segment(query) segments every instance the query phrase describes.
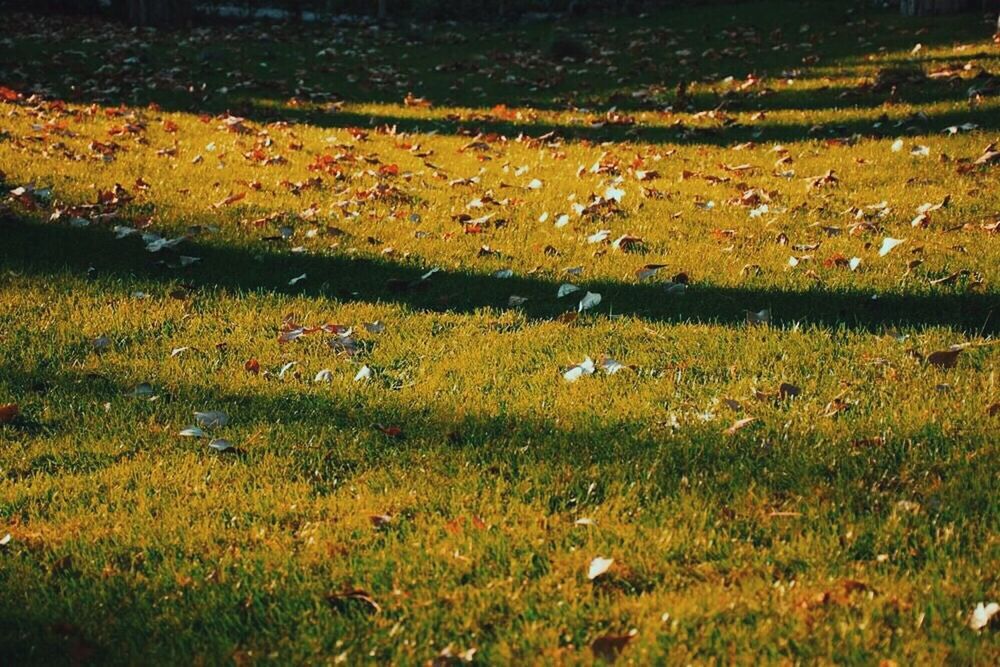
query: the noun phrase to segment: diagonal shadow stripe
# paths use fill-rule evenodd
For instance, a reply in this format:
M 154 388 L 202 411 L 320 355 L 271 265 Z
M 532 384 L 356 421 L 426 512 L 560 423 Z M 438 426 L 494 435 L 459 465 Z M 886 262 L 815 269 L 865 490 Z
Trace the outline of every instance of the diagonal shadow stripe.
M 68 270 L 103 277 L 175 284 L 179 281 L 201 289 L 219 288 L 234 293 L 251 291 L 403 305 L 420 311 L 470 313 L 486 308 L 505 308 L 511 294 L 529 298 L 522 311 L 532 320 L 550 319 L 572 310 L 577 301 L 555 298 L 560 281 L 545 277 L 523 276 L 501 279 L 473 272 L 442 270 L 423 282 L 421 278 L 428 268 L 372 258 L 286 254 L 267 249 L 211 244 L 190 239 L 178 247 L 184 254 L 201 257 L 201 262 L 181 271 L 164 267 L 165 255 L 147 253 L 137 239 L 116 240 L 106 230 L 74 228 L 8 216 L 0 219 L 0 267 L 41 277 Z M 653 321 L 738 325 L 746 322 L 746 310 L 771 309 L 774 325 L 815 325 L 874 331 L 890 327 L 944 326 L 969 334 L 990 335 L 1000 333 L 1000 296 L 994 292 L 960 293 L 943 291 L 930 293 L 884 293 L 875 298 L 870 292 L 816 288 L 801 291 L 764 287 L 739 287 L 694 284 L 683 295 L 671 295 L 659 284 L 629 284 L 606 279 L 581 282 L 584 289 L 601 293 L 604 299 L 598 311 Z M 287 284 L 290 277 L 306 273 L 310 279 L 292 287 Z

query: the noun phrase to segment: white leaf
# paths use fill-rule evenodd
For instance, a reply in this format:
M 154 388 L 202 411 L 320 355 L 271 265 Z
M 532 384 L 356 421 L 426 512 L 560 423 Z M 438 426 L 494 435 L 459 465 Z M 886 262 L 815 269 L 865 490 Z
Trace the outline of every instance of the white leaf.
M 613 359 L 610 358 L 606 358 L 601 361 L 600 366 L 608 375 L 613 375 L 625 367 L 624 365 Z
M 294 361 L 290 361 L 283 365 L 279 371 L 278 375 L 279 379 L 283 379 L 288 370 L 295 366 L 298 362 Z
M 354 378 L 354 382 L 366 381 L 371 378 L 372 374 L 371 369 L 367 365 L 363 365 L 361 369 L 357 373 Z
M 857 257 L 852 257 L 849 261 L 849 266 L 851 271 L 855 271 L 860 266 L 862 262 L 861 258 Z
M 969 627 L 974 630 L 978 631 L 989 625 L 993 616 L 1000 612 L 1000 604 L 993 602 L 985 604 L 980 601 L 972 613 L 969 620 Z
M 211 428 L 224 426 L 229 423 L 229 418 L 227 414 L 221 411 L 207 411 L 203 412 L 194 412 L 197 423 L 206 428 Z
M 569 382 L 574 382 L 584 376 L 593 374 L 595 370 L 595 366 L 593 361 L 588 355 L 583 362 L 572 367 L 565 372 L 562 376 Z
M 614 559 L 598 557 L 592 560 L 589 566 L 587 576 L 589 580 L 593 580 L 604 574 L 610 569 L 614 562 Z
M 189 427 L 179 432 L 178 436 L 189 437 L 206 437 L 206 433 L 200 428 L 196 427 Z
M 542 189 L 543 185 L 542 181 L 536 178 L 528 183 L 527 188 L 533 190 L 537 190 Z
M 332 370 L 328 369 L 322 369 L 316 374 L 314 378 L 314 382 L 331 382 L 333 378 Z
M 570 219 L 568 214 L 560 214 L 557 218 L 554 224 L 556 228 L 561 228 L 567 225 Z
M 557 298 L 561 298 L 567 295 L 580 290 L 579 287 L 570 283 L 563 283 L 558 289 L 557 294 Z
M 385 328 L 385 324 L 377 320 L 374 322 L 368 323 L 364 323 L 364 328 L 370 333 L 382 333 Z
M 889 237 L 885 237 L 879 250 L 879 256 L 884 257 L 896 247 L 904 242 L 906 239 L 897 239 Z
M 588 291 L 580 301 L 578 307 L 578 313 L 595 307 L 600 304 L 602 299 L 601 294 L 597 293 L 593 293 Z
M 217 451 L 222 452 L 232 449 L 235 446 L 229 441 L 221 438 L 217 438 L 210 441 L 209 446 L 210 447 Z
M 169 356 L 172 358 L 176 357 L 190 349 L 190 347 L 184 346 L 186 347 L 173 348 Z
M 528 301 L 528 297 L 526 297 L 515 295 L 511 295 L 508 300 L 508 306 L 513 307 L 517 307 L 522 305 Z
M 626 194 L 625 190 L 618 188 L 613 187 L 615 186 L 609 186 L 605 191 L 604 195 L 604 199 L 613 200 L 620 203 Z
M 11 542 L 12 538 L 11 534 L 7 533 L 1 538 L 0 539 L 0 546 L 5 546 Z
M 903 139 L 896 139 L 891 146 L 891 152 L 901 152 L 904 146 L 904 142 Z
M 513 270 L 508 268 L 494 272 L 493 275 L 494 278 L 503 279 L 511 278 L 513 275 Z
M 290 285 L 294 285 L 303 280 L 307 278 L 307 274 L 304 273 L 300 275 L 289 280 L 288 283 Z
M 601 243 L 609 238 L 611 231 L 609 230 L 601 230 L 587 237 L 587 243 L 592 244 Z

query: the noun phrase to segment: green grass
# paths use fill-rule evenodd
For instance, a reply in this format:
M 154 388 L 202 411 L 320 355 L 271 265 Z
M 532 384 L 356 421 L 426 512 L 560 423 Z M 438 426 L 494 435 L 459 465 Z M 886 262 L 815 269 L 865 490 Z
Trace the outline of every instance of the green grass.
M 433 660 L 555 664 L 600 662 L 615 638 L 633 634 L 618 659 L 636 664 L 801 663 L 995 664 L 1000 658 L 996 623 L 976 632 L 967 623 L 974 606 L 1000 598 L 998 353 L 1000 165 L 972 165 L 1000 132 L 1000 97 L 967 93 L 1000 77 L 1000 55 L 979 15 L 922 21 L 830 3 L 770 2 L 550 26 L 419 26 L 380 31 L 258 26 L 157 34 L 84 21 L 14 17 L 23 29 L 1 41 L 0 84 L 22 95 L 0 104 L 0 167 L 5 189 L 35 188 L 0 205 L 0 403 L 18 403 L 20 414 L 0 429 L 0 550 L 0 629 L 5 661 L 16 663 L 426 663 Z M 235 445 L 225 453 L 179 434 L 205 410 L 223 410 L 230 423 L 207 431 Z M 586 62 L 553 62 L 547 47 L 561 32 L 575 36 L 592 54 Z M 561 374 L 587 357 L 617 359 L 625 368 L 568 382 Z M 288 325 L 354 327 L 351 350 L 322 329 L 282 343 Z M 116 240 L 116 224 L 184 240 L 153 254 L 136 233 Z M 626 191 L 622 202 L 579 215 L 572 209 L 613 187 Z M 964 344 L 953 368 L 928 362 L 929 354 Z M 920 206 L 948 198 L 923 227 L 910 225 Z M 596 557 L 614 558 L 610 571 L 590 582 L 587 568 Z M 600 305 L 571 318 L 586 291 L 602 294 Z M 627 252 L 609 243 L 625 234 L 644 240 Z M 877 252 L 886 236 L 906 241 L 883 257 Z M 242 134 L 226 128 L 227 112 L 244 117 Z M 644 281 L 635 273 L 649 263 L 667 266 Z M 767 309 L 771 321 L 753 325 L 746 314 Z M 432 101 L 431 107 L 403 103 L 406 93 Z M 978 127 L 952 135 L 941 131 L 964 122 Z M 688 81 L 688 107 L 675 94 Z M 567 281 L 581 290 L 556 298 Z

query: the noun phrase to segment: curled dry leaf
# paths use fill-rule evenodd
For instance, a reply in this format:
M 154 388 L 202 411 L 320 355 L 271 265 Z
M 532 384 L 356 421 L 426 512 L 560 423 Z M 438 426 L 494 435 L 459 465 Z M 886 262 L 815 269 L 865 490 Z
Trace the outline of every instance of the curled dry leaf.
M 380 606 L 369 593 L 361 589 L 346 589 L 341 591 L 328 594 L 326 599 L 331 606 L 339 610 L 345 609 L 352 603 L 359 603 L 366 609 L 378 614 L 381 610 Z
M 731 436 L 735 434 L 739 431 L 745 428 L 756 421 L 757 421 L 757 417 L 746 417 L 736 421 L 728 428 L 724 432 L 726 435 Z

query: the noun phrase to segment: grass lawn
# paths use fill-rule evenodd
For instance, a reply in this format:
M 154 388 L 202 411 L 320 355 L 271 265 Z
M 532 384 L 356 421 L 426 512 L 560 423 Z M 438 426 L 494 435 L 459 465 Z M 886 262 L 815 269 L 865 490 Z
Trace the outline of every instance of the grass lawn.
M 0 405 L 0 442 L 0 636 L 5 664 L 595 663 L 997 664 L 999 617 L 975 623 L 974 608 L 1000 599 L 1000 152 L 1000 52 L 982 15 L 920 20 L 818 0 L 677 10 L 643 17 L 532 24 L 321 28 L 262 24 L 152 33 L 89 20 L 7 16 L 19 28 L 0 37 Z

